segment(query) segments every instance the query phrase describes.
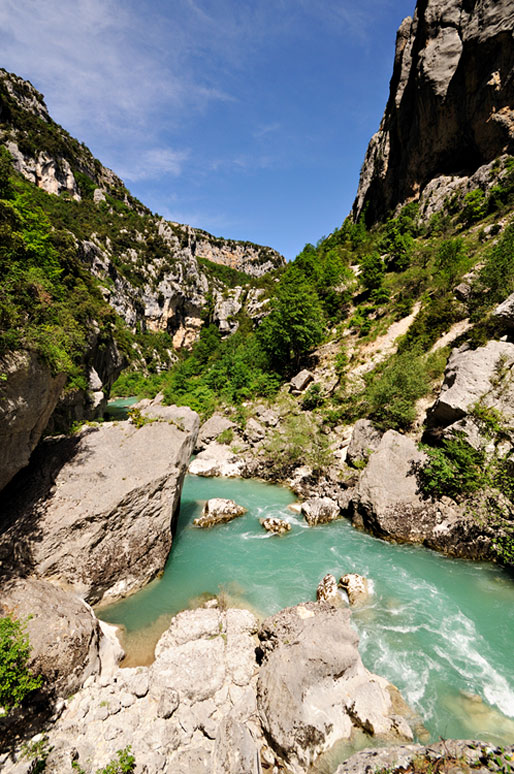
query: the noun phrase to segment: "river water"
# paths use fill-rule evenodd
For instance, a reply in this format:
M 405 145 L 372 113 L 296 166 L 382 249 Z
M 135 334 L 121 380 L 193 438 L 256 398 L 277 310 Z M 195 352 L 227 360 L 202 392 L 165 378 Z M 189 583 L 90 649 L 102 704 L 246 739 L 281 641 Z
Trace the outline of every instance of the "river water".
M 285 488 L 250 480 L 186 477 L 176 537 L 163 576 L 126 600 L 98 611 L 101 618 L 124 627 L 128 664 L 149 663 L 156 640 L 175 613 L 221 591 L 232 603 L 247 607 L 265 616 L 287 606 L 314 599 L 318 582 L 328 571 L 338 577 L 346 572 L 357 572 L 372 580 L 374 592 L 365 606 L 353 612 L 352 620 L 359 633 L 361 657 L 368 668 L 392 681 L 421 716 L 432 738 L 479 738 L 498 743 L 512 743 L 514 732 L 514 581 L 501 567 L 449 559 L 420 547 L 392 545 L 356 530 L 345 520 L 309 528 L 301 517 L 286 509 L 295 497 Z M 247 515 L 206 531 L 192 527 L 192 519 L 199 515 L 204 501 L 213 497 L 230 497 L 249 509 Z M 258 519 L 272 515 L 288 519 L 293 528 L 285 537 L 265 533 Z

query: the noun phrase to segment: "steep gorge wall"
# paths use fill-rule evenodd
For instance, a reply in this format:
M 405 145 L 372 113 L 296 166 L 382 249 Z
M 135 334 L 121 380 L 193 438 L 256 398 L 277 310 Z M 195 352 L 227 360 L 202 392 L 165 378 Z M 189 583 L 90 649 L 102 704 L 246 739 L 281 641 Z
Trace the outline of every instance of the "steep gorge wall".
M 367 223 L 374 223 L 400 204 L 417 199 L 431 180 L 442 175 L 470 176 L 480 167 L 504 153 L 514 153 L 514 6 L 510 0 L 419 0 L 413 18 L 407 17 L 399 28 L 389 98 L 379 130 L 371 139 L 363 166 L 353 212 L 357 219 L 365 209 Z

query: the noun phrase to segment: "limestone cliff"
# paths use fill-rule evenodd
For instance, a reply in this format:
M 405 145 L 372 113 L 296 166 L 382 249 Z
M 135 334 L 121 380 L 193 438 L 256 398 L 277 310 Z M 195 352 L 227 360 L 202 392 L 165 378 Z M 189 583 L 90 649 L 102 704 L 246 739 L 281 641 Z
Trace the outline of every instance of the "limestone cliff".
M 173 338 L 174 348 L 188 347 L 197 339 L 208 304 L 213 300 L 212 320 L 227 334 L 238 326 L 228 319 L 244 308 L 251 315 L 259 295 L 252 286 L 252 280 L 284 265 L 284 257 L 271 248 L 248 242 L 216 237 L 201 229 L 164 220 L 152 213 L 130 194 L 121 179 L 95 159 L 87 147 L 73 138 L 51 118 L 42 95 L 30 83 L 0 68 L 0 143 L 6 147 L 12 157 L 14 169 L 27 180 L 48 193 L 71 201 L 66 225 L 76 238 L 78 256 L 101 282 L 105 299 L 133 330 L 167 331 Z M 238 283 L 249 286 L 244 305 L 238 301 L 228 308 L 220 302 L 227 296 L 226 282 L 208 267 L 217 264 L 239 272 Z M 76 222 L 84 218 L 97 229 L 88 231 Z M 109 223 L 102 222 L 107 214 Z
M 237 330 L 241 316 L 258 319 L 265 313 L 266 301 L 262 275 L 283 265 L 285 259 L 271 248 L 212 236 L 203 230 L 167 221 L 154 214 L 131 195 L 121 180 L 92 155 L 89 149 L 52 120 L 42 96 L 28 81 L 0 69 L 0 145 L 7 149 L 12 176 L 9 190 L 0 190 L 0 226 L 4 228 L 6 274 L 16 265 L 22 267 L 22 278 L 3 275 L 6 292 L 2 299 L 0 334 L 0 398 L 5 398 L 0 409 L 0 438 L 9 438 L 5 460 L 0 461 L 0 490 L 24 464 L 47 427 L 50 432 L 64 431 L 74 422 L 101 416 L 111 385 L 125 365 L 133 363 L 141 370 L 163 371 L 176 360 L 175 350 L 192 347 L 206 321 L 217 325 L 224 336 Z M 26 241 L 25 211 L 31 212 L 45 255 L 33 256 Z M 52 356 L 54 339 L 60 340 L 64 329 L 72 331 L 56 356 Z M 29 274 L 33 261 L 36 280 Z M 154 338 L 146 333 L 166 334 Z
M 366 207 L 367 223 L 374 223 L 402 203 L 419 198 L 430 181 L 441 176 L 457 176 L 466 178 L 502 154 L 514 152 L 514 38 L 514 8 L 510 0 L 419 0 L 413 18 L 407 17 L 399 27 L 389 98 L 379 130 L 371 139 L 362 168 L 359 187 L 354 206 L 354 217 L 359 217 Z

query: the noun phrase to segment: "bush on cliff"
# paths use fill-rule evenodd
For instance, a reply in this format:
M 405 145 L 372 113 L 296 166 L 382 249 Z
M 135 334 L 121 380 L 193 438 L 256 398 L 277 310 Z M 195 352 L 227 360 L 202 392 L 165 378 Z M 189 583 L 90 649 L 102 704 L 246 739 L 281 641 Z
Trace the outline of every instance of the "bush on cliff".
M 36 676 L 29 670 L 28 665 L 30 654 L 30 646 L 27 634 L 24 629 L 24 623 L 10 616 L 0 617 L 0 717 L 20 705 L 27 695 L 42 685 L 42 676 Z

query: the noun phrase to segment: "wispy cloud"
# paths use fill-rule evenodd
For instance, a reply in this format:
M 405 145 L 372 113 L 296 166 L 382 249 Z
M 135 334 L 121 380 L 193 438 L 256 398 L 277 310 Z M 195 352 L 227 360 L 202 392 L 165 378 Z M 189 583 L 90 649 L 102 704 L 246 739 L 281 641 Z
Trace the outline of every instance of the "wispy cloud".
M 216 85 L 196 79 L 191 68 L 184 65 L 184 58 L 191 42 L 186 31 L 179 27 L 173 28 L 168 19 L 155 13 L 144 15 L 120 0 L 3 0 L 0 4 L 0 26 L 3 35 L 2 58 L 8 68 L 32 80 L 48 94 L 52 114 L 72 132 L 79 133 L 84 128 L 113 137 L 153 140 L 157 133 L 156 114 L 167 112 L 171 124 L 182 111 L 201 108 L 211 101 L 231 99 L 229 95 Z
M 124 179 L 131 181 L 149 180 L 156 179 L 164 175 L 180 176 L 184 165 L 190 155 L 189 151 L 175 151 L 169 148 L 153 148 L 137 153 L 135 159 L 126 159 L 117 166 L 117 172 Z

